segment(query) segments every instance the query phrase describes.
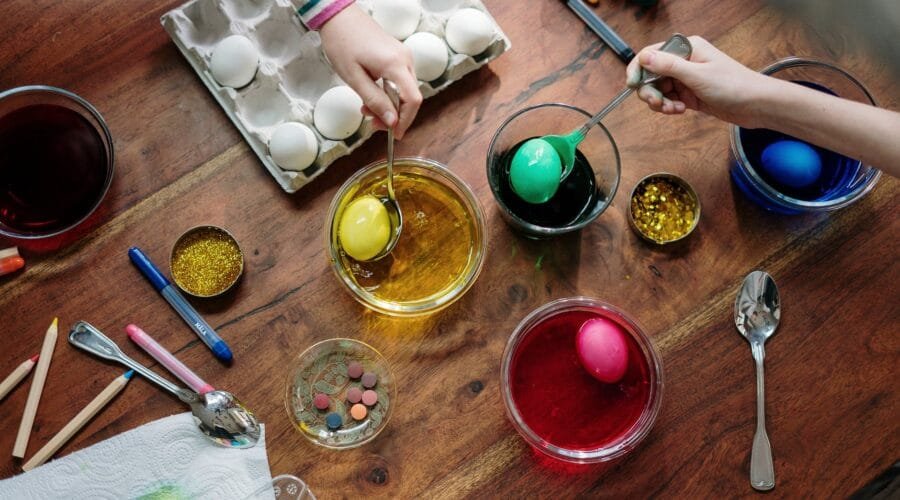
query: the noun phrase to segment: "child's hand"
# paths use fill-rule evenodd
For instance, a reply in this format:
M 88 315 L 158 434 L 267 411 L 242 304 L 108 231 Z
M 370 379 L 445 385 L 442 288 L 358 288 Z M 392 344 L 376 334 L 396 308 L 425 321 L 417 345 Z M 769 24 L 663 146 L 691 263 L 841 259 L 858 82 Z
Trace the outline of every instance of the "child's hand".
M 332 65 L 340 77 L 361 96 L 364 103 L 363 113 L 375 117 L 374 124 L 376 128 L 383 129 L 394 125 L 396 138 L 401 139 L 412 122 L 422 101 L 422 96 L 418 89 L 418 82 L 414 73 L 411 54 L 407 47 L 386 33 L 372 18 L 356 5 L 350 5 L 325 23 L 319 30 L 325 52 Z M 400 102 L 399 116 L 382 88 L 374 82 L 380 78 L 392 80 L 399 88 Z
M 642 49 L 626 68 L 626 85 L 636 87 L 641 76 L 640 67 L 666 77 L 652 85 L 644 85 L 638 91 L 639 98 L 648 104 L 651 109 L 666 114 L 681 114 L 687 109 L 694 109 L 744 127 L 755 128 L 758 121 L 753 104 L 764 89 L 771 84 L 770 79 L 744 66 L 716 48 L 700 36 L 690 36 L 693 51 L 689 61 L 677 56 L 659 51 L 660 43 Z

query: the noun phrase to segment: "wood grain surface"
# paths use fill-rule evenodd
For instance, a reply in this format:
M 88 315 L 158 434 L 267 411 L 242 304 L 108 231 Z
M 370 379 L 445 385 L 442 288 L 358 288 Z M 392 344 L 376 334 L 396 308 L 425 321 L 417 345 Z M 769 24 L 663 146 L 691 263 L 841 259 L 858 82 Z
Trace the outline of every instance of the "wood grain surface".
M 426 102 L 397 154 L 425 156 L 445 163 L 472 187 L 486 210 L 490 252 L 478 282 L 460 301 L 439 314 L 415 320 L 392 319 L 367 311 L 348 295 L 330 271 L 323 242 L 324 216 L 337 187 L 355 170 L 385 155 L 381 133 L 295 195 L 283 194 L 161 28 L 158 18 L 181 1 L 10 1 L 2 2 L 0 89 L 38 82 L 70 89 L 92 102 L 106 118 L 115 141 L 116 173 L 106 201 L 86 223 L 60 238 L 39 242 L 0 241 L 0 248 L 19 243 L 28 268 L 0 280 L 0 378 L 37 351 L 51 318 L 59 315 L 62 332 L 83 318 L 115 337 L 128 355 L 148 364 L 153 361 L 125 338 L 123 326 L 135 321 L 211 384 L 234 392 L 265 421 L 272 474 L 298 474 L 320 498 L 396 497 L 711 497 L 754 496 L 747 479 L 755 419 L 754 371 L 749 349 L 734 329 L 731 311 L 736 290 L 748 271 L 766 269 L 778 281 L 784 306 L 782 326 L 767 347 L 767 412 L 778 483 L 773 496 L 845 497 L 897 461 L 900 444 L 898 254 L 900 183 L 887 177 L 861 202 L 835 213 L 786 217 L 767 213 L 746 200 L 729 181 L 728 125 L 706 116 L 663 117 L 633 98 L 605 120 L 623 156 L 621 188 L 609 210 L 581 233 L 538 243 L 518 237 L 500 220 L 483 171 L 489 138 L 504 118 L 525 105 L 555 100 L 597 110 L 623 86 L 623 64 L 560 2 L 484 1 L 514 44 L 508 53 Z M 550 300 L 573 295 L 594 296 L 625 309 L 642 324 L 662 355 L 665 377 L 662 409 L 650 436 L 629 456 L 606 465 L 570 466 L 547 458 L 529 448 L 507 420 L 499 390 L 500 357 L 509 334 L 526 313 Z M 900 109 L 900 97 L 885 65 L 860 52 L 841 34 L 818 32 L 754 0 L 667 0 L 648 12 L 620 0 L 602 1 L 598 12 L 636 48 L 664 39 L 673 31 L 704 36 L 748 66 L 758 69 L 785 55 L 807 55 L 837 62 L 865 82 L 882 106 Z M 285 379 L 293 358 L 314 342 L 337 336 L 355 337 L 376 346 L 388 358 L 399 380 L 399 403 L 388 427 L 373 443 L 340 453 L 315 447 L 290 426 L 284 407 Z M 192 301 L 230 345 L 237 362 L 230 368 L 219 363 L 130 264 L 125 251 L 134 244 L 162 263 L 178 235 L 197 224 L 220 224 L 236 236 L 247 255 L 242 283 L 223 299 Z M 643 244 L 625 221 L 627 191 L 644 175 L 661 169 L 681 175 L 697 188 L 704 210 L 698 230 L 683 245 L 663 250 Z M 25 458 L 39 449 L 122 369 L 87 355 L 59 340 Z M 184 408 L 179 402 L 139 378 L 55 455 L 62 456 Z M 23 383 L 0 403 L 0 478 L 18 474 L 22 463 L 9 456 L 28 390 Z

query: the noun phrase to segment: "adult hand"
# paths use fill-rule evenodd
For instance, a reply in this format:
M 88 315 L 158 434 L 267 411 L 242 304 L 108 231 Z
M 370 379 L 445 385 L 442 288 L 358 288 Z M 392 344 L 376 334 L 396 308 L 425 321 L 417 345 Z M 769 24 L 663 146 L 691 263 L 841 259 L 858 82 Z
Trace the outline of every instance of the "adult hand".
M 379 129 L 394 127 L 396 138 L 401 139 L 413 121 L 422 102 L 422 98 L 414 72 L 411 53 L 407 47 L 389 35 L 366 13 L 354 3 L 327 21 L 319 30 L 325 52 L 332 65 L 340 77 L 359 94 L 363 101 L 363 113 L 374 117 L 374 126 Z M 399 89 L 400 103 L 399 115 L 381 86 L 375 83 L 379 78 L 393 81 Z

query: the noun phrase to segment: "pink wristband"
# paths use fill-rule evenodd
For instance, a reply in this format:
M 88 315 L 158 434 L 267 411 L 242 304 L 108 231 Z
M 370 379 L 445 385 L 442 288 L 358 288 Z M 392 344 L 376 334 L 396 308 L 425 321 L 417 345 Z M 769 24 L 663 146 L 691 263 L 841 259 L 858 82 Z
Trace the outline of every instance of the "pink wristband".
M 348 6 L 355 0 L 308 0 L 305 4 L 298 9 L 298 14 L 309 30 L 318 30 L 329 20 Z

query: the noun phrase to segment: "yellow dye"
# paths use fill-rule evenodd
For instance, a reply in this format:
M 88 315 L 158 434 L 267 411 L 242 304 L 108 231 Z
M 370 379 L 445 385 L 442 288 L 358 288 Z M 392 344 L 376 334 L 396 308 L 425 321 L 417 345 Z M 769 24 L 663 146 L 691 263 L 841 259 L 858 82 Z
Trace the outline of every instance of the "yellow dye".
M 412 171 L 394 174 L 394 187 L 397 200 L 403 214 L 403 228 L 396 247 L 389 255 L 377 261 L 361 262 L 354 260 L 344 252 L 340 252 L 340 266 L 370 298 L 378 302 L 411 306 L 438 302 L 465 286 L 466 277 L 477 263 L 476 259 L 481 243 L 475 222 L 458 194 L 438 181 Z M 386 195 L 384 178 L 364 179 L 357 188 L 348 190 L 348 196 L 339 202 L 335 218 L 340 221 L 343 210 L 355 200 L 368 195 L 378 198 Z M 337 238 L 332 238 L 332 245 L 339 245 Z

